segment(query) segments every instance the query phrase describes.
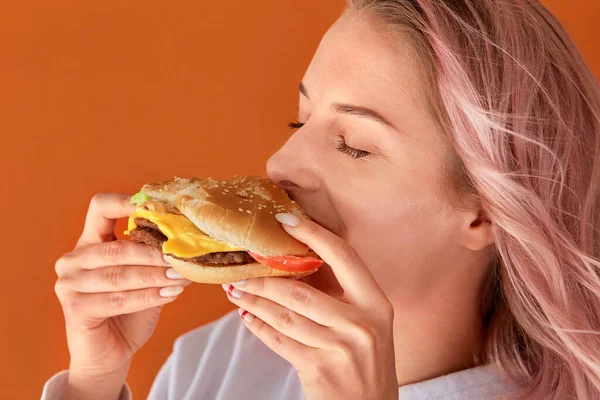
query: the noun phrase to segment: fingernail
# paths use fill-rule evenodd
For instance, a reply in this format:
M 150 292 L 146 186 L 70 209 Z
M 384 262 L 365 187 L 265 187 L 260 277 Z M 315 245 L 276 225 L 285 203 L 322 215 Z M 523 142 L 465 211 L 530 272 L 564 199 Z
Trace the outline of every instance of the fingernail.
M 247 311 L 240 308 L 239 307 L 238 312 L 239 314 L 242 319 L 249 323 L 253 321 L 255 318 L 255 316 Z
M 166 270 L 165 274 L 167 278 L 172 279 L 182 279 L 184 278 L 183 275 L 182 275 L 173 268 L 170 268 Z
M 275 215 L 276 220 L 285 225 L 293 227 L 298 226 L 300 223 L 300 218 L 295 215 L 287 213 L 279 213 Z
M 168 264 L 170 264 L 170 262 L 167 255 L 165 254 L 163 254 L 162 257 L 164 261 Z
M 231 283 L 231 285 L 238 287 L 242 287 L 246 286 L 246 285 L 248 281 L 247 280 L 244 280 L 240 281 Z
M 165 287 L 160 289 L 159 294 L 162 297 L 173 297 L 178 295 L 182 293 L 184 289 L 182 286 L 173 286 L 169 287 Z
M 230 284 L 226 290 L 229 295 L 237 299 L 239 299 L 242 297 L 243 293 L 243 292 L 235 288 L 234 287 L 234 286 Z

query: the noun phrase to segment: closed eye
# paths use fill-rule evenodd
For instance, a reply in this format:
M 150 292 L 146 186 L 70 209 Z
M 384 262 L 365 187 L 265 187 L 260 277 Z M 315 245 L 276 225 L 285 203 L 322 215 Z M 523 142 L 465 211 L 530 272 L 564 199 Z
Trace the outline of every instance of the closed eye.
M 357 159 L 365 157 L 371 154 L 370 152 L 363 150 L 354 148 L 347 145 L 343 136 L 339 135 L 337 141 L 336 149 L 341 152 L 350 156 Z M 293 130 L 301 129 L 305 124 L 300 122 L 294 121 L 288 122 L 288 127 Z
M 337 150 L 352 157 L 357 159 L 365 157 L 372 153 L 369 152 L 364 150 L 354 148 L 347 145 L 344 137 L 340 135 L 341 136 L 338 136 Z

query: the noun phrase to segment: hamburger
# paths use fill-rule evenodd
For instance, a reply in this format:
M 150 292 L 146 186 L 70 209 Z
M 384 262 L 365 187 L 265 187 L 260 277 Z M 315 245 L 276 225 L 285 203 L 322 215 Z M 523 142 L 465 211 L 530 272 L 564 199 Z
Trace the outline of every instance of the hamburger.
M 307 246 L 286 233 L 275 218 L 276 213 L 291 213 L 304 218 L 308 218 L 286 192 L 267 179 L 256 177 L 236 177 L 228 181 L 209 178 L 175 178 L 170 181 L 146 184 L 130 200 L 138 206 L 129 219 L 126 233 L 133 242 L 143 243 L 160 249 L 174 268 L 187 279 L 201 283 L 228 283 L 255 277 L 277 276 L 298 278 L 314 273 L 324 262 Z

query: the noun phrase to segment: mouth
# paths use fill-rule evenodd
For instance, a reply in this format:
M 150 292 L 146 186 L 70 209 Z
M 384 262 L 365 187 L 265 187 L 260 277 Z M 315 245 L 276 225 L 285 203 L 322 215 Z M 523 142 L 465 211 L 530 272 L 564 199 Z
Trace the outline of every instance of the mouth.
M 324 215 L 320 214 L 320 215 L 313 213 L 306 212 L 306 208 L 305 211 L 312 221 L 319 225 L 338 236 L 344 239 L 344 232 L 343 225 L 339 219 L 333 219 Z M 340 221 L 337 223 L 333 222 L 335 221 Z
M 307 216 L 314 222 L 328 230 L 333 233 L 341 237 L 344 231 L 343 226 L 340 218 L 335 213 L 331 216 L 321 213 L 312 211 L 320 209 L 318 207 L 314 207 L 312 202 L 301 199 L 298 198 L 292 191 L 288 191 L 288 196 L 298 204 L 302 209 Z M 333 210 L 333 207 L 329 206 L 328 208 Z M 339 223 L 334 223 L 334 221 L 340 221 Z
M 319 225 L 324 227 L 327 229 L 329 229 L 319 217 L 314 215 L 315 214 L 309 214 L 307 213 L 311 220 Z
M 331 296 L 339 300 L 344 300 L 344 292 L 330 266 L 326 263 L 321 266 L 317 272 L 307 277 L 301 278 L 302 281 Z M 325 222 L 327 219 L 332 220 L 324 215 L 320 215 L 312 212 L 313 208 L 311 202 L 307 202 L 300 199 L 292 191 L 288 191 L 289 197 L 297 203 L 312 221 L 339 236 L 340 236 L 343 231 L 341 225 L 338 229 L 334 226 Z

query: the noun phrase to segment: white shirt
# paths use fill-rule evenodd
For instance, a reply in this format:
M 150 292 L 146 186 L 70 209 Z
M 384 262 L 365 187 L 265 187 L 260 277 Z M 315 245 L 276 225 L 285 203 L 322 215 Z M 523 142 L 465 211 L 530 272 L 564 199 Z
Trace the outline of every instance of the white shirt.
M 236 310 L 216 321 L 184 334 L 175 341 L 174 350 L 160 370 L 152 386 L 148 399 L 155 400 L 181 400 L 202 399 L 219 400 L 240 399 L 273 400 L 279 399 L 300 400 L 304 399 L 303 389 L 296 371 L 292 365 L 271 350 L 252 334 L 242 323 Z M 440 400 L 495 400 L 515 392 L 511 387 L 502 381 L 491 366 L 481 366 L 399 388 L 399 400 L 435 399 Z M 44 387 L 41 400 L 61 400 L 69 371 L 62 371 L 50 379 Z M 119 400 L 131 400 L 132 394 L 125 384 Z

